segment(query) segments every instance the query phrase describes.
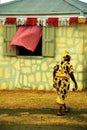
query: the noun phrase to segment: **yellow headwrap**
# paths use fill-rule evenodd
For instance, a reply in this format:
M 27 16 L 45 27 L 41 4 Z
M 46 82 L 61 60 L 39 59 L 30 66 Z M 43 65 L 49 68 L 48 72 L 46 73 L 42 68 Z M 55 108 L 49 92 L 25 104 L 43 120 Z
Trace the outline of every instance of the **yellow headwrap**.
M 70 56 L 69 52 L 66 50 L 63 52 L 63 57 L 67 57 L 65 56 L 68 55 Z

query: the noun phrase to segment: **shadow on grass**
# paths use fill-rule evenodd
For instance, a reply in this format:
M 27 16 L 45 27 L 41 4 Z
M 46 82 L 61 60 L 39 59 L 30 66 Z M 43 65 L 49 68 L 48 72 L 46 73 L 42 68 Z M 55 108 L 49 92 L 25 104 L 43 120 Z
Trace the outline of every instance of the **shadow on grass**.
M 56 111 L 56 109 L 48 108 L 27 108 L 29 109 L 23 108 L 19 108 L 15 109 L 0 109 L 0 114 L 7 114 L 13 116 L 20 116 L 20 113 L 22 113 L 26 112 L 30 114 L 56 114 L 57 109 Z
M 87 130 L 87 128 L 79 126 L 63 125 L 0 125 L 0 130 Z
M 57 109 L 49 108 L 19 108 L 15 109 L 0 109 L 0 115 L 3 114 L 7 114 L 13 116 L 20 116 L 20 113 L 26 112 L 30 114 L 51 114 L 56 115 Z M 68 114 L 65 116 L 70 117 L 71 117 L 71 116 L 76 118 L 77 117 L 81 117 L 81 115 L 87 114 L 87 109 L 71 109 L 70 113 L 66 113 Z
M 74 110 L 71 109 L 70 113 L 66 113 L 68 114 L 64 117 L 71 119 L 70 118 L 79 122 L 84 122 L 85 121 L 86 123 L 87 119 L 87 109 L 72 109 Z
M 10 124 L 9 126 L 8 123 L 4 122 L 0 122 L 0 130 L 21 130 L 19 129 L 24 130 L 39 130 L 37 129 L 44 130 L 68 130 L 66 129 L 71 130 L 87 130 L 87 127 L 81 126 L 77 125 L 79 126 L 66 125 L 65 126 L 63 125 L 51 125 L 53 124 L 45 125 L 16 125 L 16 124 L 14 125 Z M 23 108 L 19 108 L 17 109 L 0 109 L 0 115 L 8 114 L 6 115 L 11 116 L 14 118 L 14 116 L 19 116 L 17 117 L 21 118 L 21 113 L 26 113 L 32 116 L 34 114 L 43 114 L 41 115 L 47 114 L 51 114 L 51 118 L 53 114 L 55 117 L 53 118 L 56 118 L 56 115 L 57 109 L 47 108 L 27 108 L 29 109 Z M 68 113 L 64 116 L 62 117 L 69 120 L 70 119 L 72 119 L 78 121 L 78 125 L 80 121 L 81 122 L 85 122 L 87 121 L 87 109 L 72 109 L 70 113 Z M 85 114 L 86 116 L 84 116 Z

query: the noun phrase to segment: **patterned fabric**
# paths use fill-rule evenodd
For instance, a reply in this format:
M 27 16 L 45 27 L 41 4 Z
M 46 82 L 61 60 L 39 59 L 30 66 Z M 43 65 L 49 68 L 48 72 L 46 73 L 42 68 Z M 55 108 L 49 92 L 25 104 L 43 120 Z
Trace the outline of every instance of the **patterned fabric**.
M 53 85 L 57 90 L 58 95 L 57 102 L 57 103 L 61 104 L 65 104 L 64 103 L 65 98 L 70 86 L 70 79 L 69 75 L 72 71 L 73 73 L 73 66 L 69 63 L 71 62 L 66 61 L 62 61 L 64 62 L 58 63 L 57 64 L 54 68 L 53 78 L 54 76 L 53 83 L 54 81 Z

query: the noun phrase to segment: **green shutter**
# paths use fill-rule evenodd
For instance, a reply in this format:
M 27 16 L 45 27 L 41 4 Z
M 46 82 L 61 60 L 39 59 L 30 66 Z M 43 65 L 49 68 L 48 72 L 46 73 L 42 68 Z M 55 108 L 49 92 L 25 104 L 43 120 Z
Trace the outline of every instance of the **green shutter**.
M 11 44 L 12 39 L 16 32 L 16 25 L 4 25 L 4 39 L 3 52 L 4 55 L 13 56 L 17 55 L 16 54 L 16 47 L 14 47 L 11 49 L 9 48 L 10 42 Z
M 43 33 L 42 37 L 43 35 L 42 40 L 42 55 L 45 56 L 52 56 L 53 58 L 54 54 L 54 27 L 43 27 Z

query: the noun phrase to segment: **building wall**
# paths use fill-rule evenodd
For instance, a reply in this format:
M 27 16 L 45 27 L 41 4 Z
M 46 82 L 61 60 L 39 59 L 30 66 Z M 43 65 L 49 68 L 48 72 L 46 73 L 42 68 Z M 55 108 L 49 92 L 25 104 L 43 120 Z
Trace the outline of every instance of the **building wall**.
M 75 75 L 77 82 L 78 82 L 79 90 L 82 90 L 84 87 L 87 88 L 86 86 L 87 78 L 86 76 L 87 72 L 87 35 L 86 37 L 87 31 L 87 25 L 78 25 L 80 26 L 64 27 L 55 27 L 55 57 L 51 58 L 53 57 L 46 58 L 48 57 L 13 57 L 3 56 L 3 33 L 3 26 L 0 26 L 0 89 L 19 89 L 46 90 L 54 90 L 52 86 L 53 80 L 52 76 L 53 68 L 57 61 L 60 61 L 62 58 L 62 54 L 64 50 L 68 50 L 70 52 L 72 59 L 71 63 L 73 64 Z M 71 89 L 73 86 L 73 84 L 71 80 Z

